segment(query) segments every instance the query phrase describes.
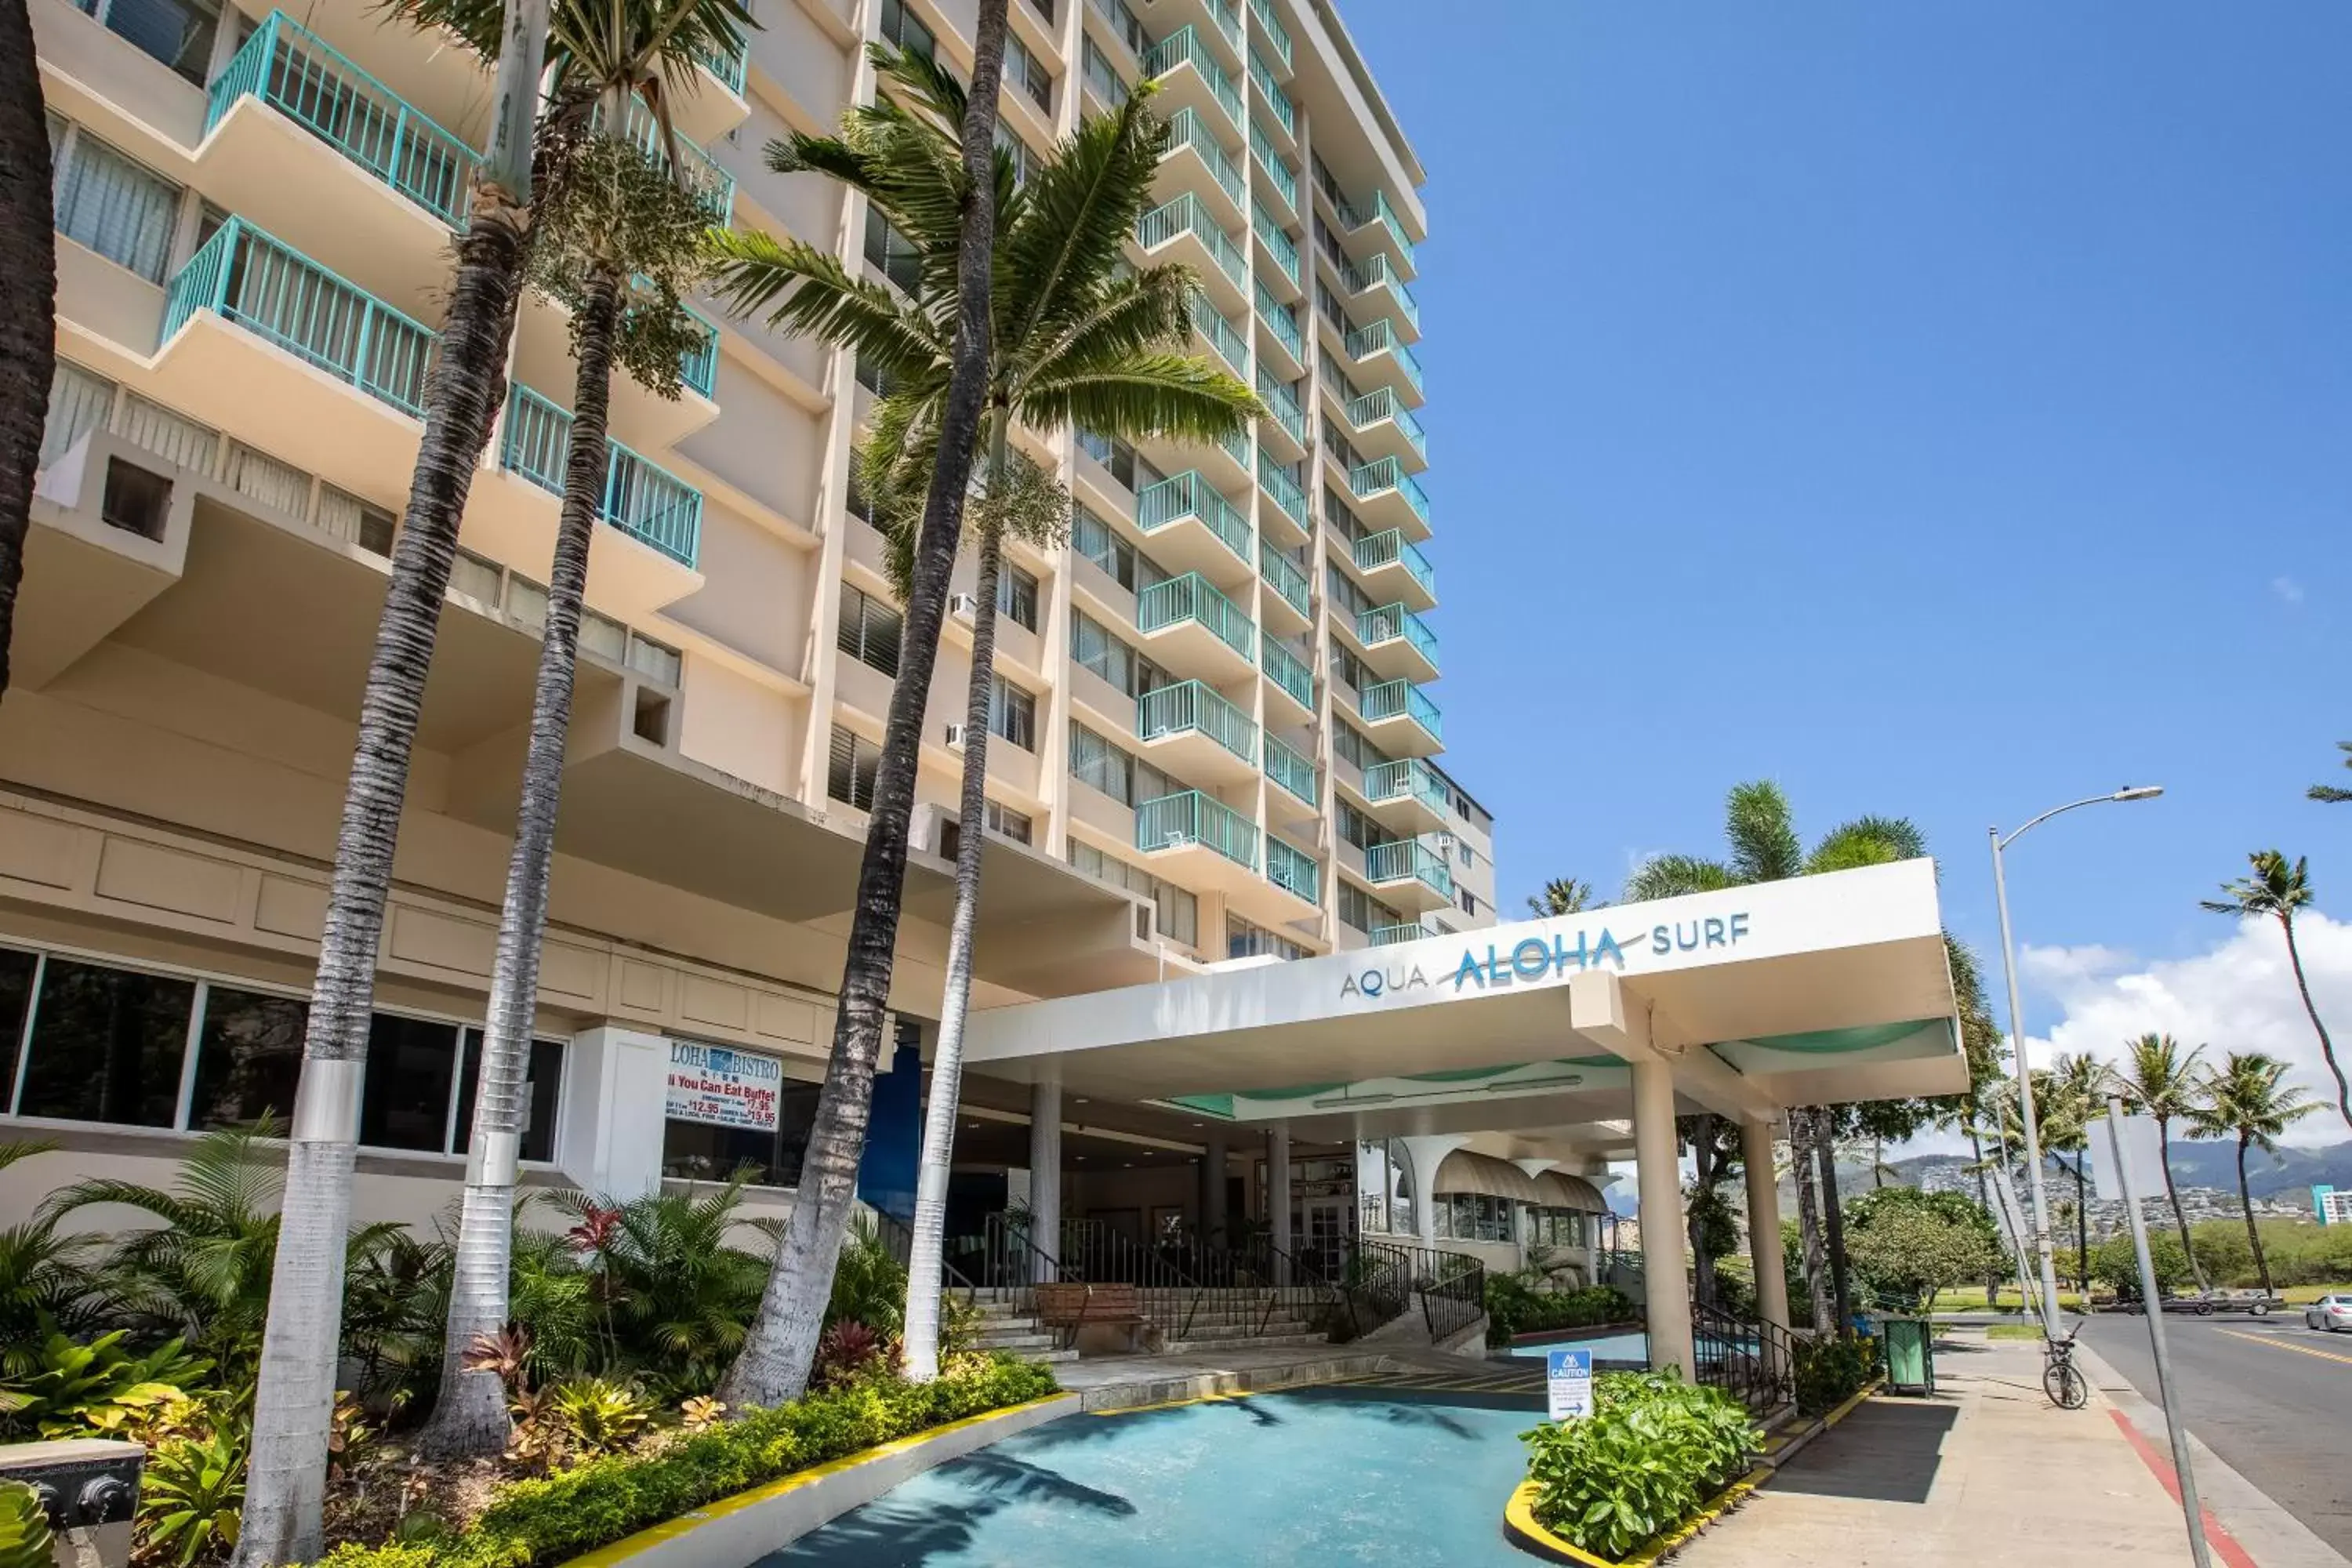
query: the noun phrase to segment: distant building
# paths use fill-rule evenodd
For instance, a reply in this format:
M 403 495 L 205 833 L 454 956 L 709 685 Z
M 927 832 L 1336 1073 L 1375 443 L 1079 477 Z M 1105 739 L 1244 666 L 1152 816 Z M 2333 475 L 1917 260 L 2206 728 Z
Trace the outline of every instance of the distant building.
M 2311 1189 L 2313 1210 L 2320 1225 L 2352 1224 L 2352 1191 L 2339 1191 L 2328 1184 L 2315 1184 Z

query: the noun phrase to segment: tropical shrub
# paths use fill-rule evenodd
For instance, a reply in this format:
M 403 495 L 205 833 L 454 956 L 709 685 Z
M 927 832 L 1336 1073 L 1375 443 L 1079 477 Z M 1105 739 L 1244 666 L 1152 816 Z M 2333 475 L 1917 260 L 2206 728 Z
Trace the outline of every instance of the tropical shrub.
M 1860 1281 L 1883 1296 L 1923 1306 L 1931 1303 L 1937 1292 L 2000 1271 L 2005 1263 L 1995 1220 L 1972 1196 L 1958 1192 L 1926 1193 L 1913 1187 L 1893 1186 L 1863 1194 L 1848 1204 L 1845 1215 L 1848 1255 Z
M 53 1568 L 53 1541 L 47 1516 L 31 1488 L 13 1482 L 0 1484 L 0 1568 Z
M 1529 1479 L 1535 1485 L 1534 1517 L 1548 1530 L 1586 1552 L 1617 1561 L 1683 1521 L 1707 1497 L 1743 1472 L 1764 1439 L 1741 1403 L 1719 1390 L 1684 1384 L 1676 1373 L 1606 1373 L 1595 1380 L 1595 1407 L 1592 1415 L 1539 1427 L 1522 1435 L 1530 1448 Z
M 1879 1343 L 1874 1337 L 1843 1336 L 1831 1339 L 1794 1338 L 1796 1399 L 1800 1412 L 1811 1416 L 1828 1413 L 1860 1391 L 1878 1373 Z
M 1517 1334 L 1630 1322 L 1640 1316 L 1629 1298 L 1613 1287 L 1598 1286 L 1566 1291 L 1537 1291 L 1520 1275 L 1489 1274 L 1486 1279 L 1485 1301 L 1488 1322 L 1487 1336 L 1489 1344 L 1503 1344 Z
M 650 1427 L 655 1412 L 652 1404 L 629 1387 L 601 1378 L 575 1379 L 557 1386 L 551 1393 L 550 1415 L 561 1431 L 568 1452 L 584 1458 L 599 1457 L 630 1446 Z
M 742 1177 L 704 1192 L 656 1192 L 615 1205 L 571 1191 L 545 1200 L 575 1222 L 563 1237 L 585 1282 L 578 1301 L 538 1280 L 541 1301 L 513 1300 L 514 1316 L 533 1331 L 541 1371 L 629 1372 L 670 1400 L 711 1391 L 740 1349 L 771 1269 L 770 1255 L 730 1245 L 737 1229 L 761 1229 L 739 1217 Z M 555 1306 L 562 1321 L 544 1321 L 532 1313 L 541 1305 Z
M 881 1237 L 879 1224 L 869 1213 L 854 1214 L 842 1247 L 825 1316 L 827 1325 L 855 1321 L 887 1339 L 903 1331 L 903 1312 L 908 1283 L 908 1274 Z
M 152 1447 L 144 1468 L 138 1514 L 140 1556 L 148 1561 L 170 1560 L 181 1568 L 224 1555 L 236 1542 L 244 1498 L 248 1433 L 242 1422 L 220 1421 L 202 1436 L 170 1437 Z
M 187 1400 L 210 1370 L 211 1363 L 185 1353 L 176 1339 L 142 1354 L 125 1347 L 126 1331 L 118 1330 L 83 1346 L 57 1332 L 42 1342 L 33 1371 L 0 1384 L 0 1437 L 131 1436 L 171 1407 Z
M 845 1388 L 887 1364 L 886 1354 L 887 1347 L 882 1336 L 863 1322 L 845 1318 L 825 1329 L 820 1338 L 812 1372 L 813 1385 L 823 1389 L 836 1390 Z
M 88 1266 L 94 1242 L 87 1236 L 60 1236 L 57 1229 L 57 1216 L 45 1210 L 22 1224 L 0 1228 L 0 1376 L 27 1374 L 37 1367 L 39 1350 L 50 1331 L 81 1339 L 98 1331 L 103 1322 L 101 1304 Z M 0 1171 L 55 1147 L 47 1142 L 0 1142 Z
M 1048 1370 L 1000 1356 L 953 1370 L 935 1382 L 919 1384 L 876 1378 L 842 1393 L 820 1394 L 688 1436 L 649 1457 L 605 1457 L 547 1477 L 501 1485 L 481 1516 L 461 1533 L 373 1548 L 344 1545 L 321 1561 L 331 1568 L 526 1568 L 563 1562 L 702 1505 L 801 1469 L 943 1424 L 1051 1394 L 1056 1387 Z

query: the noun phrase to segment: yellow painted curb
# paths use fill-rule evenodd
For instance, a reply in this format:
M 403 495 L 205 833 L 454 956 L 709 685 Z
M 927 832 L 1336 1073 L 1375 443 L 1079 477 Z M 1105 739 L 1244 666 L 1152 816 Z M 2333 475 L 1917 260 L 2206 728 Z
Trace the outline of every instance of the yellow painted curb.
M 1762 1481 L 1762 1471 L 1754 1469 L 1722 1490 L 1672 1530 L 1656 1538 L 1633 1556 L 1618 1563 L 1583 1551 L 1538 1523 L 1532 1512 L 1538 1487 L 1532 1480 L 1523 1481 L 1507 1502 L 1504 1517 L 1507 1531 L 1519 1546 L 1553 1561 L 1580 1565 L 1584 1568 L 1649 1568 L 1738 1504 Z
M 1885 1379 L 1881 1376 L 1873 1379 L 1853 1395 L 1822 1418 L 1823 1429 L 1832 1426 L 1841 1421 L 1861 1404 L 1884 1386 Z
M 802 1469 L 761 1486 L 715 1500 L 565 1562 L 560 1568 L 609 1568 L 658 1543 L 688 1532 L 705 1523 L 800 1489 L 826 1477 L 920 1447 L 945 1435 L 998 1421 L 1070 1396 L 1064 1391 L 1035 1400 L 985 1412 Z

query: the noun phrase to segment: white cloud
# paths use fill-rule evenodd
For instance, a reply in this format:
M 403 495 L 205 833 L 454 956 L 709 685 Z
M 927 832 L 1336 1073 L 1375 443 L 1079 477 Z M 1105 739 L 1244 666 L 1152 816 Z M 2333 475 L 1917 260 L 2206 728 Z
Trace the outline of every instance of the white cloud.
M 2271 590 L 2279 600 L 2289 605 L 2299 605 L 2304 603 L 2305 596 L 2305 589 L 2296 580 L 2289 576 L 2282 574 L 2273 578 L 2270 584 Z
M 2345 1141 L 2348 1131 L 2334 1109 L 2335 1089 L 2294 984 L 2280 927 L 2273 919 L 2249 920 L 2207 952 L 2184 959 L 2144 962 L 2103 947 L 2024 949 L 2019 963 L 2030 987 L 2026 1006 L 2030 1024 L 2056 1005 L 2058 1022 L 2028 1031 L 2032 1061 L 2046 1066 L 2054 1052 L 2086 1052 L 2102 1060 L 2119 1061 L 2128 1040 L 2147 1032 L 2170 1033 L 2186 1047 L 2205 1045 L 2210 1060 L 2232 1051 L 2263 1051 L 2293 1064 L 2292 1079 L 2327 1109 L 2303 1119 L 2290 1136 L 2294 1142 L 2325 1144 Z M 2352 1056 L 2352 925 L 2315 912 L 2297 920 L 2297 939 L 2313 999 L 2337 1043 L 2339 1061 Z

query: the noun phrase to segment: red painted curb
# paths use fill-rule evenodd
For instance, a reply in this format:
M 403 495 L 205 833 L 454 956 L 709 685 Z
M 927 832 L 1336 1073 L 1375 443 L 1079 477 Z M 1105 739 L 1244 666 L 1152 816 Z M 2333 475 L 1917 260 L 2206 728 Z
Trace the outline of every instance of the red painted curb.
M 2111 1407 L 2108 1412 L 2139 1457 L 2158 1479 L 2177 1506 L 2182 1500 L 2177 1473 L 2169 1459 L 2158 1450 L 2121 1411 Z M 2258 1568 L 2254 1562 L 2209 1510 L 2200 1507 L 2201 1522 L 2208 1542 L 2230 1568 Z

